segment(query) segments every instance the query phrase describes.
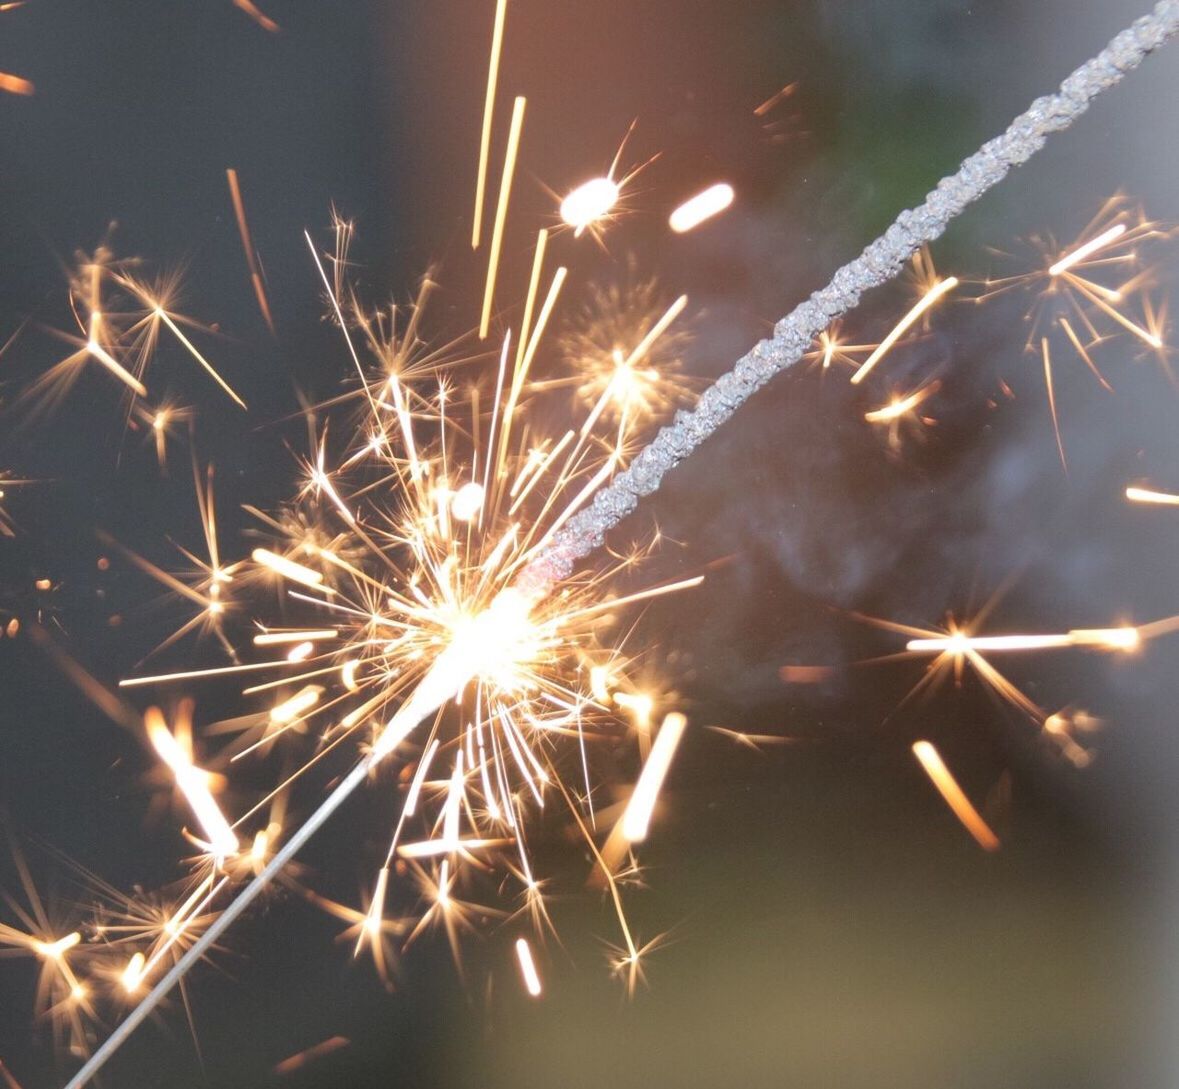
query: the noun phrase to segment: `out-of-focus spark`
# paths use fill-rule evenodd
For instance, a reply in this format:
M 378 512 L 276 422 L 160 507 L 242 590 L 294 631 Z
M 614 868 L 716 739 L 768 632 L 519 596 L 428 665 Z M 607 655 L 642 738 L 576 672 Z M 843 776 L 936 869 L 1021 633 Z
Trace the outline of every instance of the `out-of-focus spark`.
M 6 1066 L 2 1060 L 0 1060 L 0 1077 L 3 1077 L 5 1089 L 22 1089 L 22 1087 Z
M 670 229 L 677 233 L 686 233 L 728 208 L 732 203 L 735 195 L 733 187 L 726 183 L 717 183 L 700 192 L 677 207 L 671 214 L 668 221 Z
M 274 1068 L 274 1075 L 284 1077 L 300 1070 L 312 1062 L 349 1046 L 351 1042 L 348 1038 L 338 1035 L 334 1035 L 277 1063 Z
M 505 154 L 499 194 L 489 251 L 487 273 L 479 332 L 479 339 L 485 340 L 489 333 L 495 287 L 500 255 L 526 106 L 526 99 L 522 96 L 517 96 L 514 102 Z
M 956 276 L 949 276 L 936 282 L 930 287 L 881 342 L 852 376 L 850 380 L 854 385 L 860 383 L 909 328 L 925 313 L 960 283 Z
M 889 422 L 894 421 L 910 412 L 936 391 L 936 385 L 929 385 L 906 396 L 894 395 L 889 403 L 877 409 L 869 411 L 864 414 L 864 419 L 869 422 Z
M 261 271 L 246 217 L 236 169 L 228 168 L 226 173 L 236 220 L 252 284 L 261 313 L 271 334 L 275 335 L 275 329 Z
M 271 33 L 278 33 L 280 28 L 276 22 L 264 13 L 250 0 L 233 0 L 234 5 L 263 29 Z
M 942 759 L 936 748 L 929 741 L 921 740 L 912 744 L 912 751 L 933 784 L 952 811 L 982 849 L 991 852 L 999 849 L 1000 841 L 966 796 Z
M 656 802 L 687 724 L 686 718 L 680 713 L 671 713 L 665 717 L 638 780 L 621 822 L 622 835 L 630 843 L 640 842 L 646 838 Z
M 490 53 L 487 83 L 481 129 L 472 226 L 472 248 L 477 249 L 480 243 L 490 149 L 492 125 L 506 13 L 507 0 L 497 0 Z
M 755 116 L 762 117 L 797 90 L 798 86 L 797 80 L 787 84 L 774 94 L 755 107 L 753 111 Z
M 1174 506 L 1179 506 L 1179 495 L 1154 490 L 1135 486 L 1130 486 L 1125 489 L 1125 496 L 1129 501 L 1147 504 Z
M 168 728 L 161 711 L 152 706 L 145 714 L 144 719 L 149 739 L 160 757 L 173 773 L 177 787 L 184 796 L 206 837 L 211 852 L 218 861 L 228 858 L 238 853 L 240 842 L 212 796 L 206 772 L 195 766 L 190 755 Z
M 0 72 L 0 91 L 19 96 L 32 96 L 35 92 L 35 86 L 31 80 L 6 72 Z
M 542 985 L 533 958 L 530 946 L 526 938 L 520 937 L 515 941 L 515 948 L 524 984 L 530 996 L 539 997 L 542 992 Z
M 321 572 L 297 563 L 266 549 L 258 548 L 252 551 L 252 559 L 257 563 L 273 571 L 284 578 L 314 588 L 319 588 L 325 579 Z

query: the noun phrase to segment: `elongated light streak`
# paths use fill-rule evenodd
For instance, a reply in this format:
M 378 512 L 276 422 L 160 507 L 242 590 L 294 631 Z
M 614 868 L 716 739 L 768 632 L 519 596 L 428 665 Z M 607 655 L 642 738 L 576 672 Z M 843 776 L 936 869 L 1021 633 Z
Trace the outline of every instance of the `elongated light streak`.
M 150 741 L 160 757 L 173 773 L 177 787 L 184 796 L 206 836 L 213 853 L 219 860 L 237 854 L 239 843 L 230 825 L 213 798 L 205 772 L 196 767 L 168 728 L 159 709 L 152 707 L 145 714 L 145 723 Z
M 155 311 L 156 316 L 165 323 L 181 343 L 232 400 L 244 410 L 248 408 L 244 401 L 222 377 L 183 332 L 179 326 L 162 307 L 156 306 Z
M 477 249 L 480 242 L 490 150 L 491 133 L 506 13 L 506 0 L 497 0 L 489 62 L 488 76 L 481 131 L 474 204 L 472 231 L 472 248 Z
M 707 188 L 684 202 L 671 213 L 668 223 L 671 230 L 677 233 L 686 233 L 728 208 L 732 203 L 735 195 L 733 187 L 726 183 L 717 183 Z
M 305 641 L 316 641 L 335 640 L 339 634 L 336 629 L 324 629 L 322 630 L 302 630 L 286 632 L 266 632 L 254 636 L 253 641 L 254 645 L 259 646 L 275 645 Z
M 489 333 L 495 286 L 515 167 L 527 100 L 522 96 L 518 96 L 514 103 L 504 161 L 500 189 L 489 252 L 487 276 L 478 339 L 485 340 Z
M 314 588 L 319 588 L 323 581 L 323 574 L 290 560 L 267 549 L 257 548 L 252 551 L 252 559 L 257 563 L 292 581 Z
M 528 993 L 533 997 L 539 997 L 542 992 L 542 987 L 529 944 L 525 938 L 521 937 L 516 940 L 515 948 L 523 980 Z
M 912 751 L 933 784 L 958 819 L 983 850 L 991 852 L 999 849 L 1000 841 L 960 788 L 936 749 L 929 741 L 921 740 L 912 744 Z
M 687 724 L 686 718 L 680 713 L 672 713 L 666 716 L 652 746 L 650 754 L 644 765 L 621 822 L 621 831 L 624 838 L 631 843 L 640 842 L 646 838 L 656 802 Z
M 35 92 L 35 87 L 32 81 L 6 72 L 0 72 L 0 91 L 21 96 L 32 96 Z
M 907 330 L 927 311 L 949 292 L 959 285 L 958 277 L 950 276 L 934 284 L 898 323 L 874 350 L 850 379 L 852 384 L 859 384 Z
M 1078 247 L 1061 258 L 1048 268 L 1049 276 L 1056 277 L 1067 271 L 1126 232 L 1126 223 L 1119 223 L 1111 227 L 1094 238 Z
M 235 215 L 251 281 L 260 310 L 270 332 L 274 336 L 275 328 L 255 250 L 246 217 L 236 169 L 228 167 L 226 174 Z
M 899 418 L 918 406 L 936 390 L 932 384 L 901 398 L 896 398 L 888 404 L 877 409 L 865 412 L 864 419 L 868 422 L 889 422 Z
M 1179 506 L 1179 495 L 1138 487 L 1131 486 L 1125 489 L 1125 497 L 1132 502 L 1161 505 Z

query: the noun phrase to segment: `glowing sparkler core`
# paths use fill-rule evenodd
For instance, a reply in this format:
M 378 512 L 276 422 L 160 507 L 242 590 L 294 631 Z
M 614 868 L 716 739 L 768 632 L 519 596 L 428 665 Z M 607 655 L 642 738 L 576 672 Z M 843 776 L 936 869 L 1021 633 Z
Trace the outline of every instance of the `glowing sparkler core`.
M 373 746 L 372 760 L 380 760 L 393 751 L 424 718 L 458 695 L 473 678 L 480 677 L 509 690 L 518 682 L 520 665 L 535 656 L 539 636 L 529 616 L 535 600 L 519 590 L 509 587 L 498 594 L 484 611 L 473 615 L 459 614 L 452 622 L 450 643 L 438 656 L 412 694 L 384 728 Z

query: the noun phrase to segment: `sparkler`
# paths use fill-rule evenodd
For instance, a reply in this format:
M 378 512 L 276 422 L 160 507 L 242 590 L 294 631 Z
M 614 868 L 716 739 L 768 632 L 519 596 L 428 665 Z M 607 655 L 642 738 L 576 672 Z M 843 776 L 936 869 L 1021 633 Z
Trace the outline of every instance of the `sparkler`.
M 486 440 L 456 448 L 456 431 L 478 434 L 486 416 L 442 385 L 426 394 L 395 370 L 374 377 L 362 366 L 350 329 L 372 329 L 319 267 L 361 384 L 364 441 L 341 453 L 338 462 L 366 475 L 362 482 L 329 467 L 325 437 L 302 500 L 323 514 L 312 531 L 296 518 L 269 521 L 277 540 L 252 554 L 258 570 L 282 581 L 288 597 L 312 608 L 313 622 L 255 645 L 282 649 L 298 637 L 299 653 L 225 668 L 133 678 L 128 685 L 273 669 L 294 692 L 269 709 L 265 730 L 319 715 L 321 750 L 298 776 L 346 739 L 368 738 L 367 752 L 142 999 L 69 1084 L 82 1087 L 345 800 L 427 722 L 426 751 L 443 773 L 438 785 L 414 776 L 410 817 L 428 790 L 436 804 L 426 840 L 405 842 L 399 820 L 364 923 L 365 933 L 380 933 L 392 859 L 410 858 L 431 905 L 410 938 L 431 923 L 453 935 L 466 918 L 454 891 L 460 870 L 495 852 L 516 851 L 526 896 L 535 893 L 524 840 L 523 809 L 559 793 L 599 862 L 603 860 L 584 821 L 593 817 L 589 793 L 576 798 L 556 770 L 555 738 L 576 738 L 581 756 L 597 705 L 589 686 L 556 666 L 573 658 L 587 676 L 603 651 L 594 638 L 603 618 L 624 605 L 693 585 L 694 579 L 613 599 L 599 597 L 603 572 L 573 578 L 573 569 L 670 469 L 712 433 L 761 385 L 800 358 L 816 336 L 871 288 L 891 278 L 920 246 L 939 236 L 948 221 L 1035 151 L 1179 28 L 1179 2 L 1165 0 L 980 151 L 777 327 L 774 338 L 757 346 L 631 463 L 619 434 L 594 435 L 614 385 L 611 380 L 580 432 L 547 442 L 517 423 L 514 409 L 566 272 L 559 268 L 523 354 L 509 372 L 510 339 L 503 342 Z M 148 732 L 206 833 L 211 873 L 198 901 L 202 909 L 228 884 L 227 864 L 241 849 L 236 827 L 258 808 L 231 824 L 218 810 L 202 774 L 157 715 L 149 715 Z M 96 291 L 84 310 L 84 354 L 102 363 L 142 397 L 144 384 L 116 358 L 127 336 L 153 342 L 162 324 L 237 403 L 244 404 L 183 333 L 163 300 L 121 275 L 117 281 L 149 309 L 111 336 Z M 627 841 L 641 840 L 685 722 L 669 715 L 656 738 L 621 829 Z M 525 104 L 516 99 L 491 242 L 479 334 L 488 337 L 498 264 Z M 611 215 L 622 186 L 609 180 L 564 217 L 580 233 Z M 603 865 L 625 943 L 617 964 L 634 986 L 646 949 L 632 938 L 610 866 Z M 858 382 L 920 315 L 957 284 L 953 277 L 938 283 L 857 371 Z M 1130 649 L 1128 635 L 1067 632 L 1067 645 Z M 150 975 L 151 960 L 131 958 L 121 982 L 136 990 Z M 974 661 L 981 647 L 967 643 L 917 649 Z M 310 676 L 338 675 L 340 689 L 324 700 Z M 394 510 L 371 498 L 389 484 L 404 501 Z M 531 951 L 526 942 L 516 950 L 529 991 Z M 680 312 L 673 306 L 652 329 L 652 343 Z M 643 340 L 621 361 L 633 367 L 651 346 Z M 67 950 L 47 945 L 38 955 L 63 962 Z M 437 440 L 422 441 L 421 420 L 437 424 Z M 539 508 L 530 517 L 516 517 L 525 500 Z M 1136 644 L 1159 626 L 1131 630 Z M 539 284 L 544 235 L 532 277 Z

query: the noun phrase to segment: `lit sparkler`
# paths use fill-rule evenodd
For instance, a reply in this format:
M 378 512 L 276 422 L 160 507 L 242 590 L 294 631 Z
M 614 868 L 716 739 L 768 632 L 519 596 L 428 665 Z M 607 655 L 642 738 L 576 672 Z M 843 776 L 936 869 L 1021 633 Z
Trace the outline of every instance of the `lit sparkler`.
M 361 421 L 333 448 L 323 432 L 309 461 L 306 485 L 289 513 L 263 519 L 270 546 L 254 549 L 252 573 L 276 582 L 307 619 L 302 626 L 266 625 L 254 646 L 276 650 L 280 656 L 223 667 L 131 678 L 126 686 L 162 684 L 259 672 L 269 678 L 247 690 L 261 697 L 264 746 L 252 743 L 234 756 L 246 757 L 299 740 L 281 727 L 298 720 L 315 740 L 316 753 L 264 799 L 233 821 L 216 806 L 205 774 L 155 711 L 147 717 L 153 744 L 206 834 L 206 872 L 185 919 L 200 916 L 234 883 L 247 824 L 347 741 L 363 754 L 313 815 L 272 853 L 267 837 L 273 822 L 254 832 L 247 889 L 174 961 L 70 1085 L 82 1085 L 379 764 L 401 760 L 411 782 L 372 898 L 355 923 L 363 936 L 385 933 L 394 861 L 405 862 L 424 907 L 406 942 L 432 925 L 453 940 L 471 922 L 471 904 L 457 896 L 463 886 L 498 864 L 516 876 L 526 899 L 536 895 L 525 835 L 524 814 L 558 797 L 601 865 L 624 941 L 615 965 L 630 986 L 641 978 L 643 956 L 656 942 L 636 943 L 624 913 L 617 882 L 593 833 L 592 791 L 573 787 L 562 776 L 563 750 L 577 756 L 584 781 L 589 781 L 586 739 L 610 733 L 602 717 L 602 694 L 614 695 L 598 667 L 619 654 L 602 635 L 618 608 L 698 583 L 696 579 L 612 597 L 606 579 L 635 564 L 637 553 L 610 568 L 570 575 L 571 566 L 773 372 L 795 361 L 817 332 L 1007 171 L 1034 153 L 1046 129 L 1025 118 L 978 154 L 1001 158 L 1001 169 L 963 171 L 926 201 L 931 225 L 899 226 L 780 324 L 778 336 L 793 346 L 759 371 L 755 365 L 724 376 L 696 411 L 665 430 L 632 467 L 621 432 L 598 427 L 605 409 L 562 439 L 544 439 L 522 418 L 527 375 L 567 270 L 558 268 L 526 347 L 511 366 L 510 337 L 504 338 L 492 395 L 458 395 L 435 373 L 413 382 L 377 351 L 367 367 L 354 343 L 381 339 L 340 283 L 342 260 L 333 261 L 334 283 L 317 263 L 360 382 Z M 182 330 L 165 293 L 145 289 L 109 262 L 87 262 L 88 291 L 71 295 L 83 335 L 65 370 L 97 360 L 141 397 L 141 376 L 162 328 L 239 404 L 243 403 Z M 1078 71 L 1098 74 L 1061 112 L 1061 128 L 1179 26 L 1179 16 L 1163 6 L 1112 66 L 1104 54 Z M 665 718 L 620 828 L 628 843 L 643 837 L 684 723 L 679 715 Z M 489 337 L 499 255 L 524 111 L 517 98 L 496 210 L 479 333 Z M 1064 645 L 1126 650 L 1176 624 L 1068 633 Z M 909 328 L 957 284 L 953 277 L 936 282 L 852 377 L 858 383 Z M 598 226 L 616 211 L 622 180 L 564 216 L 577 233 Z M 982 636 L 912 648 L 977 666 L 985 651 Z M 82 936 L 31 939 L 30 949 L 62 974 L 71 948 Z M 119 982 L 125 993 L 148 985 L 153 959 L 142 948 L 130 953 Z M 116 283 L 139 305 L 112 322 L 103 290 Z M 529 991 L 531 948 L 516 946 Z M 533 281 L 539 285 L 545 234 L 539 235 Z M 90 1000 L 84 984 L 70 990 L 79 1006 Z M 943 639 L 943 633 L 915 631 L 914 641 Z M 1072 277 L 1080 258 L 1055 274 Z

